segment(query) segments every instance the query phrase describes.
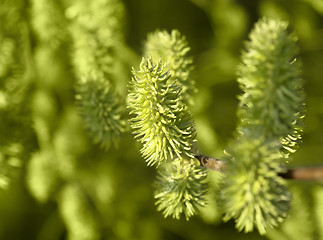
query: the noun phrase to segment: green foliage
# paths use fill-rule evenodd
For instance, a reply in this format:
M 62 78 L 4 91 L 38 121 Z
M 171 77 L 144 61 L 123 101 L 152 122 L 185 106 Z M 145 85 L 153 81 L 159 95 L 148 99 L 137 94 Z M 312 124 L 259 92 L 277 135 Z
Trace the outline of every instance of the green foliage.
M 189 113 L 181 98 L 181 86 L 176 82 L 170 80 L 172 72 L 165 70 L 165 66 L 161 60 L 155 65 L 151 57 L 147 59 L 143 58 L 138 71 L 133 70 L 132 86 L 130 86 L 129 105 L 131 109 L 132 119 L 132 127 L 137 131 L 134 131 L 135 136 L 143 145 L 141 152 L 149 165 L 158 165 L 162 162 L 176 158 L 194 158 L 193 145 L 195 141 L 195 129 Z
M 240 118 L 237 140 L 231 147 L 231 157 L 228 162 L 227 176 L 224 189 L 224 195 L 225 221 L 235 217 L 237 229 L 247 232 L 253 231 L 255 226 L 262 235 L 269 229 L 278 225 L 287 215 L 289 207 L 290 195 L 286 187 L 286 183 L 277 174 L 283 171 L 284 160 L 281 152 L 282 144 L 289 143 L 283 147 L 290 149 L 300 137 L 299 123 L 303 106 L 303 96 L 302 81 L 299 71 L 300 67 L 294 59 L 298 49 L 295 44 L 295 38 L 287 32 L 287 23 L 277 20 L 264 19 L 258 22 L 250 35 L 250 40 L 246 45 L 247 50 L 242 55 L 242 64 L 239 69 L 239 83 L 243 93 L 240 97 L 240 108 L 238 113 Z
M 162 58 L 165 63 L 165 69 L 174 71 L 171 77 L 171 81 L 177 81 L 182 87 L 182 94 L 183 100 L 187 105 L 188 103 L 192 104 L 193 100 L 192 101 L 193 94 L 196 90 L 195 86 L 195 82 L 192 78 L 193 63 L 193 59 L 189 55 L 190 48 L 186 40 L 185 36 L 182 36 L 178 30 L 172 30 L 170 34 L 166 31 L 160 31 L 158 30 L 153 33 L 148 34 L 146 43 L 145 44 L 145 55 L 151 55 L 153 59 L 157 59 Z

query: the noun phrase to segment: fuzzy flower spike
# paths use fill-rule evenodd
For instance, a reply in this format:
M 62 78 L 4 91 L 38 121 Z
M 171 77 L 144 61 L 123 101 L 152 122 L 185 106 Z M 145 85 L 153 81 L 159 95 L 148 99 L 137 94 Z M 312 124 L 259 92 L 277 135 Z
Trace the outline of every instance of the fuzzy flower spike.
M 237 130 L 237 138 L 230 150 L 231 157 L 228 162 L 226 180 L 223 191 L 225 215 L 224 220 L 235 219 L 237 228 L 246 232 L 252 231 L 256 227 L 262 235 L 270 229 L 277 226 L 286 218 L 289 208 L 291 197 L 287 189 L 287 183 L 278 175 L 283 171 L 283 167 L 286 163 L 286 158 L 290 153 L 295 151 L 301 136 L 300 122 L 303 115 L 304 101 L 303 81 L 300 75 L 300 66 L 299 61 L 295 59 L 298 53 L 295 36 L 287 31 L 288 24 L 286 22 L 264 18 L 256 24 L 250 35 L 250 40 L 246 44 L 246 50 L 242 54 L 242 64 L 239 69 L 239 84 L 243 93 L 240 97 L 240 106 L 238 114 L 241 120 Z
M 194 125 L 189 113 L 181 98 L 181 86 L 175 81 L 170 81 L 172 71 L 165 71 L 165 64 L 160 60 L 155 64 L 150 56 L 147 59 L 143 58 L 138 71 L 133 69 L 133 75 L 132 82 L 129 89 L 129 106 L 132 110 L 130 114 L 133 115 L 131 121 L 131 125 L 134 130 L 135 137 L 143 144 L 141 152 L 149 165 L 159 165 L 160 163 L 171 159 L 184 157 L 193 158 L 192 148 L 194 144 L 196 135 Z

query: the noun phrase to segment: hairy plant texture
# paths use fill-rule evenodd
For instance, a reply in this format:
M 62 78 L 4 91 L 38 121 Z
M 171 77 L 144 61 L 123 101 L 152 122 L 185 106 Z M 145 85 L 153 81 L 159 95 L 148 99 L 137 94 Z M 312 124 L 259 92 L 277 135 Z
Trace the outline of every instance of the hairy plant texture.
M 118 97 L 107 87 L 105 82 L 93 81 L 89 81 L 79 85 L 77 89 L 78 94 L 76 95 L 76 99 L 78 104 L 80 108 L 81 114 L 86 123 L 91 123 L 86 126 L 93 134 L 95 142 L 100 143 L 103 147 L 108 148 L 112 142 L 116 145 L 121 136 L 123 129 L 125 125 L 125 121 L 121 119 L 121 112 L 120 105 L 118 101 Z
M 182 87 L 182 96 L 185 103 L 192 104 L 192 94 L 196 91 L 195 86 L 195 82 L 192 78 L 193 62 L 193 58 L 189 56 L 190 48 L 186 40 L 185 36 L 182 36 L 178 30 L 172 30 L 170 34 L 166 30 L 162 31 L 158 30 L 153 33 L 148 34 L 147 40 L 145 44 L 145 55 L 151 55 L 153 59 L 157 59 L 162 58 L 165 62 L 165 69 L 174 71 L 170 79 L 173 81 L 177 81 Z
M 132 83 L 129 89 L 129 105 L 132 117 L 131 124 L 135 135 L 143 145 L 141 152 L 149 165 L 159 164 L 164 161 L 176 158 L 193 158 L 193 152 L 192 148 L 195 141 L 195 128 L 186 107 L 183 103 L 181 97 L 181 86 L 175 81 L 170 80 L 172 72 L 165 70 L 165 66 L 161 60 L 155 64 L 151 58 L 143 58 L 138 71 L 133 70 L 133 74 Z
M 277 142 L 270 142 L 260 138 L 255 139 L 242 137 L 240 141 L 236 144 L 234 149 L 231 153 L 232 157 L 229 162 L 227 169 L 227 175 L 225 182 L 223 193 L 223 206 L 226 212 L 223 220 L 235 219 L 237 229 L 241 231 L 250 232 L 257 228 L 262 235 L 269 229 L 277 226 L 287 215 L 289 208 L 290 194 L 286 188 L 286 184 L 281 177 L 277 176 L 277 173 L 282 172 L 281 163 L 283 162 L 281 153 L 277 149 Z
M 121 112 L 121 101 L 114 99 L 116 96 L 111 81 L 111 77 L 113 70 L 113 65 L 116 61 L 114 53 L 119 41 L 123 39 L 121 29 L 123 13 L 123 4 L 117 0 L 100 0 L 98 1 L 80 1 L 68 9 L 67 14 L 72 21 L 72 33 L 74 41 L 74 64 L 78 81 L 77 93 L 76 97 L 86 126 L 90 131 L 95 141 L 106 147 L 110 146 L 112 140 L 116 143 L 124 129 L 124 122 L 120 120 Z
M 157 189 L 155 193 L 156 203 L 158 211 L 162 211 L 165 217 L 171 216 L 174 218 L 179 219 L 183 212 L 187 220 L 196 213 L 198 206 L 205 206 L 205 201 L 204 196 L 207 191 L 207 185 L 206 180 L 207 174 L 206 170 L 191 163 L 176 160 L 172 162 L 164 164 L 159 170 L 158 173 L 159 173 L 156 185 Z
M 240 109 L 239 114 L 240 120 L 240 128 L 246 128 L 255 127 L 259 135 L 269 138 L 279 139 L 283 142 L 286 149 L 292 151 L 295 144 L 300 138 L 300 121 L 303 116 L 302 112 L 304 103 L 303 79 L 300 76 L 300 62 L 296 58 L 298 51 L 296 44 L 296 38 L 293 34 L 289 34 L 287 30 L 288 24 L 285 22 L 274 20 L 264 19 L 258 22 L 250 35 L 250 40 L 246 45 L 247 50 L 242 53 L 242 64 L 238 70 L 240 87 L 244 92 L 240 97 Z
M 286 217 L 289 207 L 290 195 L 282 178 L 277 176 L 285 162 L 284 157 L 289 156 L 283 154 L 282 147 L 290 152 L 295 150 L 296 145 L 301 136 L 299 125 L 303 108 L 303 96 L 302 81 L 299 70 L 300 66 L 295 58 L 298 52 L 295 43 L 295 37 L 287 32 L 287 24 L 283 21 L 263 19 L 256 24 L 250 35 L 250 40 L 246 45 L 247 49 L 242 55 L 242 64 L 239 69 L 239 79 L 240 87 L 244 92 L 240 97 L 240 108 L 238 114 L 241 119 L 238 128 L 237 140 L 231 147 L 227 171 L 227 180 L 223 190 L 225 214 L 225 221 L 235 217 L 237 229 L 247 232 L 252 231 L 256 227 L 262 235 L 269 229 L 275 227 Z

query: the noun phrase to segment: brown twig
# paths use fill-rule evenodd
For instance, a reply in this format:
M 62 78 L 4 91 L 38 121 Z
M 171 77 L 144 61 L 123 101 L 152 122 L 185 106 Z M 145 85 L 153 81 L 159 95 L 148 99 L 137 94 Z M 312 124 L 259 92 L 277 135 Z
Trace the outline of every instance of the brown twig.
M 285 173 L 281 173 L 280 176 L 286 179 L 305 180 L 323 180 L 323 166 L 321 165 L 317 165 L 319 166 L 310 166 L 287 169 L 287 170 Z
M 225 169 L 226 165 L 225 161 L 217 159 L 202 155 L 196 155 L 195 158 L 199 160 L 201 166 L 203 166 L 207 168 L 208 169 L 222 172 Z
M 278 174 L 282 177 L 286 179 L 303 180 L 323 180 L 323 168 L 322 164 L 317 166 L 303 167 L 293 168 L 287 169 L 286 172 Z M 219 171 L 221 172 L 225 170 L 226 166 L 226 161 L 217 159 L 202 155 L 196 155 L 195 158 L 199 160 L 201 166 L 203 166 L 211 170 Z

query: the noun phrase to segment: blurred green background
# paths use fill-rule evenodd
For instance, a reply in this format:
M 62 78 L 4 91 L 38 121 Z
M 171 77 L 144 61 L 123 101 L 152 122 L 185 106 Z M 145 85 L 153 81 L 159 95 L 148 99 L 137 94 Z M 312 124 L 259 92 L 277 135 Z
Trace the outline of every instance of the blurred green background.
M 290 182 L 293 199 L 290 215 L 280 227 L 261 237 L 257 232 L 248 234 L 240 233 L 234 228 L 234 222 L 223 223 L 216 202 L 216 181 L 210 173 L 210 188 L 207 207 L 189 221 L 182 220 L 164 219 L 161 213 L 156 211 L 153 196 L 154 168 L 148 168 L 138 152 L 140 147 L 129 132 L 125 133 L 118 147 L 112 147 L 106 151 L 93 143 L 83 126 L 74 102 L 74 79 L 70 59 L 70 45 L 66 44 L 53 54 L 48 45 L 38 43 L 30 28 L 29 13 L 31 1 L 1 0 L 0 9 L 1 38 L 0 55 L 12 51 L 16 54 L 11 62 L 0 57 L 0 176 L 0 186 L 5 189 L 0 190 L 0 239 L 6 240 L 27 239 L 47 240 L 70 239 L 123 239 L 127 240 L 188 239 L 279 239 L 323 239 L 323 184 L 316 182 Z M 221 158 L 223 151 L 233 135 L 237 121 L 236 112 L 239 90 L 236 80 L 236 68 L 240 61 L 240 53 L 254 23 L 263 16 L 278 18 L 289 21 L 291 28 L 299 38 L 300 58 L 303 62 L 307 110 L 305 122 L 303 142 L 298 152 L 294 154 L 290 162 L 291 166 L 323 164 L 323 0 L 317 0 L 173 0 L 124 0 L 125 12 L 125 40 L 130 49 L 125 57 L 131 59 L 129 64 L 138 69 L 143 46 L 147 33 L 160 29 L 170 30 L 175 28 L 188 38 L 195 65 L 194 75 L 198 92 L 195 97 L 195 106 L 192 110 L 197 129 L 200 151 L 207 155 Z M 29 42 L 7 42 L 3 39 L 16 39 L 15 22 L 24 19 L 20 33 L 29 30 Z M 5 75 L 1 70 L 17 64 L 25 61 L 24 76 L 30 71 L 36 72 L 35 76 L 19 79 L 19 69 L 14 67 Z M 5 6 L 18 4 L 25 16 L 21 17 L 12 12 L 7 13 Z M 130 80 L 131 68 L 121 68 L 123 78 Z M 58 2 L 62 12 L 74 1 L 70 0 Z M 22 51 L 24 44 L 29 44 L 29 51 Z M 123 80 L 124 89 L 128 80 Z M 39 141 L 40 135 L 44 141 Z

